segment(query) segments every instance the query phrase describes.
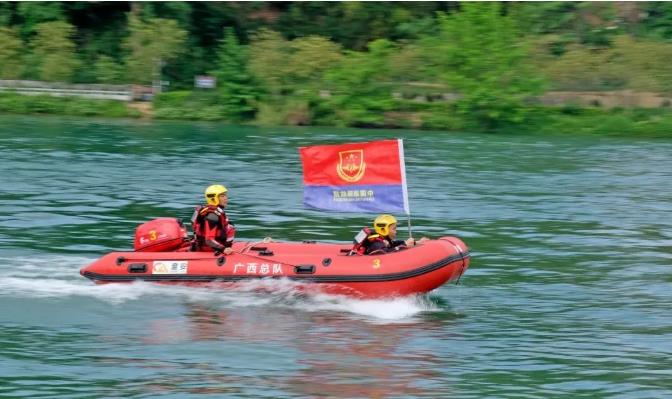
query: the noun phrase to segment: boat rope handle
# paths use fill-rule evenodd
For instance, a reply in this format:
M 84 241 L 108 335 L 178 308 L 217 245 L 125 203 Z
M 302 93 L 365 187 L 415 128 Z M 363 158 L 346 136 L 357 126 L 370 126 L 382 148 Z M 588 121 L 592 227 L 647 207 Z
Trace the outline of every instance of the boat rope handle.
M 249 243 L 243 248 L 239 251 L 232 251 L 235 253 L 267 262 L 269 258 L 262 258 L 262 257 L 249 254 L 248 251 L 255 246 L 259 244 L 268 243 L 274 242 L 271 237 L 265 237 L 263 240 Z M 293 264 L 285 262 L 280 262 L 286 265 L 293 267 L 297 267 L 298 265 Z
M 260 241 L 252 242 L 248 243 L 244 248 L 239 251 L 234 251 L 237 253 L 241 254 L 245 254 L 251 248 L 259 244 L 265 243 L 269 243 L 274 242 L 272 238 L 270 237 L 266 237 Z

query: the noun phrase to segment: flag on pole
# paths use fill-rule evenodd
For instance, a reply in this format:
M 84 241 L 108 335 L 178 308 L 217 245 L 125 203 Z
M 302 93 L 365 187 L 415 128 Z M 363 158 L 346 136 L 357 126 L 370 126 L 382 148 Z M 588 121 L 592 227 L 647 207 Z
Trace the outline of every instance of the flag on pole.
M 403 139 L 394 139 L 368 142 L 303 147 L 299 149 L 303 167 L 304 197 L 304 204 L 309 207 L 334 211 L 351 212 L 403 212 L 410 215 L 406 182 L 403 145 Z

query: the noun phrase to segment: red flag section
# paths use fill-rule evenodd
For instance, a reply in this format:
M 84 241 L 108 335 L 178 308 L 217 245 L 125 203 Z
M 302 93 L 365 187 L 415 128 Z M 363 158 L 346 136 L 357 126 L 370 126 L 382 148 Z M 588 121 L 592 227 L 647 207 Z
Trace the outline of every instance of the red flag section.
M 401 168 L 399 141 L 395 139 L 369 142 L 301 147 L 300 152 L 304 173 L 304 185 L 342 186 L 347 185 L 396 184 L 402 184 L 402 176 L 403 172 Z

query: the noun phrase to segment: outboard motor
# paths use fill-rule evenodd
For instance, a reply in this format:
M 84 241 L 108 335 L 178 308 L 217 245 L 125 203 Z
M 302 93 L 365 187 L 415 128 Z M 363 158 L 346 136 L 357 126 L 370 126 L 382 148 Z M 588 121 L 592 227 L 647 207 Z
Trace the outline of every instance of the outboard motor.
M 179 219 L 173 218 L 158 218 L 142 224 L 137 227 L 135 235 L 134 250 L 138 252 L 164 252 L 176 250 L 184 243 L 188 240 L 188 234 L 186 228 Z

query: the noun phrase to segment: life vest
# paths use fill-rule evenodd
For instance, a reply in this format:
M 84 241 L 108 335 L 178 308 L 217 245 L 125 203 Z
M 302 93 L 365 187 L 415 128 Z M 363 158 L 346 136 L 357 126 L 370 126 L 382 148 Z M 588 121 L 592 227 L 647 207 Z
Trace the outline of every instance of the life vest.
M 233 242 L 235 234 L 235 228 L 229 221 L 223 209 L 217 206 L 197 206 L 191 218 L 193 233 L 194 231 L 194 240 L 192 244 L 192 250 L 198 250 L 204 248 L 205 240 L 205 224 L 210 221 L 218 223 L 219 228 L 218 235 L 215 239 L 223 244 Z
M 348 255 L 362 255 L 366 254 L 367 249 L 373 242 L 380 241 L 386 241 L 385 238 L 376 233 L 369 227 L 364 227 L 355 237 L 353 241 L 353 246 Z

